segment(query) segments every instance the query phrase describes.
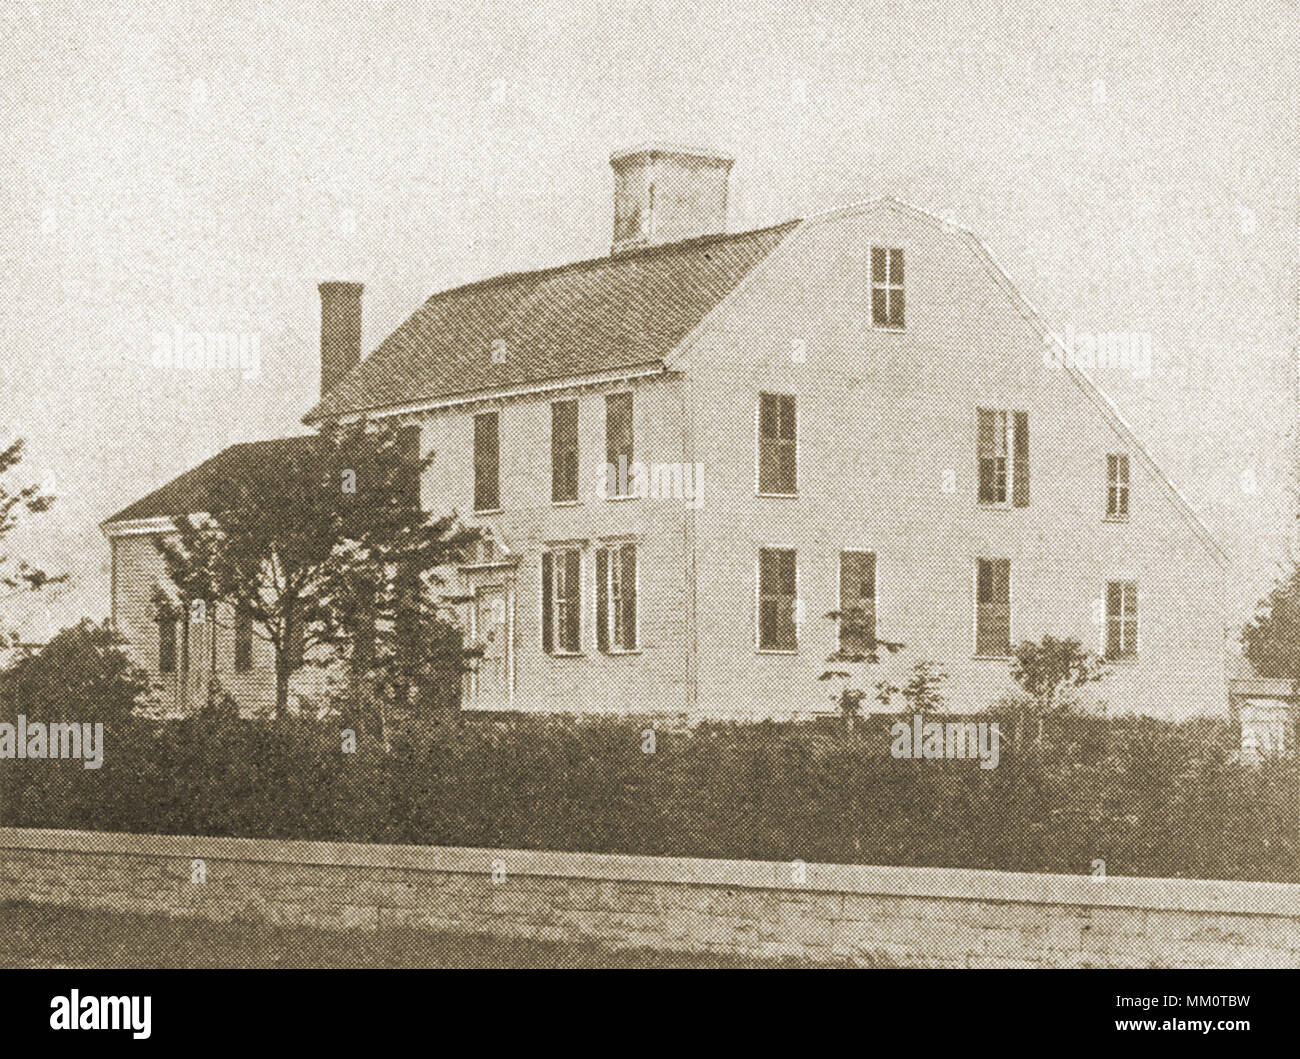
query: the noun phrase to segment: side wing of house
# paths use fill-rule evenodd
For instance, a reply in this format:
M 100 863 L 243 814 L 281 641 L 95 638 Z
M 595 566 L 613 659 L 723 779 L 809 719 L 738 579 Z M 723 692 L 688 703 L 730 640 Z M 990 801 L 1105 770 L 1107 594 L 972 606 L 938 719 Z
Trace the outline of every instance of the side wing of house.
M 1114 658 L 1110 677 L 1088 689 L 1114 712 L 1140 711 L 1170 717 L 1226 710 L 1222 604 L 1224 555 L 1095 387 L 1045 354 L 1044 329 L 972 236 L 902 203 L 884 200 L 806 220 L 685 342 L 669 364 L 687 371 L 693 457 L 706 468 L 707 500 L 695 517 L 700 709 L 755 717 L 830 706 L 831 684 L 818 680 L 842 630 L 827 614 L 851 600 L 873 616 L 878 636 L 907 646 L 865 680 L 899 679 L 916 660 L 936 660 L 948 671 L 948 702 L 961 710 L 989 707 L 1010 690 L 1008 644 L 1044 635 L 1070 636 Z

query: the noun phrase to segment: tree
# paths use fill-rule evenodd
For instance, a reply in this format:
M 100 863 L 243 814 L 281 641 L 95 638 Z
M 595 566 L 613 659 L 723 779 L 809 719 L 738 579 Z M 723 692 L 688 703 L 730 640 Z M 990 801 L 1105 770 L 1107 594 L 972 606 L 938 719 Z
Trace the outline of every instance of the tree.
M 25 652 L 0 674 L 0 710 L 9 715 L 21 713 L 32 719 L 108 723 L 129 717 L 139 696 L 148 689 L 148 678 L 122 651 L 122 640 L 107 621 L 99 625 L 85 618 L 79 624 L 61 630 L 41 650 Z
M 909 708 L 915 713 L 940 712 L 946 703 L 941 688 L 949 676 L 943 667 L 933 661 L 922 660 L 915 663 L 908 680 L 901 690 L 902 695 Z
M 214 483 L 206 513 L 174 517 L 174 536 L 155 538 L 171 580 L 185 601 L 204 600 L 210 613 L 221 600 L 248 613 L 257 632 L 274 648 L 276 675 L 275 718 L 285 716 L 291 674 L 304 664 L 313 646 L 352 657 L 354 669 L 368 667 L 370 659 L 392 657 L 374 649 L 375 639 L 391 643 L 406 613 L 424 613 L 428 593 L 443 584 L 437 569 L 461 558 L 480 532 L 460 526 L 454 514 L 435 518 L 419 509 L 419 476 L 433 456 L 421 459 L 414 447 L 418 434 L 360 421 L 286 443 L 271 474 L 259 469 Z M 404 608 L 417 594 L 422 602 Z
M 1059 639 L 1046 633 L 1040 642 L 1023 641 L 1013 649 L 1012 677 L 1025 693 L 1032 698 L 1041 715 L 1072 705 L 1072 689 L 1100 680 L 1110 673 L 1104 662 L 1097 654 L 1083 648 L 1079 640 L 1072 638 Z
M 25 445 L 24 439 L 19 438 L 0 451 L 0 542 L 12 532 L 23 514 L 39 514 L 49 510 L 55 499 L 36 485 L 30 485 L 11 490 L 2 478 L 21 462 Z M 38 591 L 44 587 L 67 581 L 68 574 L 53 575 L 22 560 L 16 560 L 0 551 L 0 602 L 29 591 Z
M 1245 655 L 1260 676 L 1300 682 L 1300 566 L 1288 575 L 1279 581 L 1258 606 L 1254 617 L 1242 632 L 1241 641 Z

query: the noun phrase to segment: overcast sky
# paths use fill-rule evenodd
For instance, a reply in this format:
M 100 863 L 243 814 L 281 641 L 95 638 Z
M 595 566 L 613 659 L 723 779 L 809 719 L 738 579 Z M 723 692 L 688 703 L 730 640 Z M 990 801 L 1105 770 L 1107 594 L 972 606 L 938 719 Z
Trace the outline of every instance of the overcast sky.
M 319 280 L 363 279 L 367 352 L 434 290 L 496 273 L 605 254 L 611 234 L 609 151 L 647 138 L 708 144 L 734 153 L 732 229 L 760 226 L 888 192 L 974 228 L 1031 301 L 1060 329 L 1149 333 L 1154 360 L 1148 380 L 1112 372 L 1099 379 L 1236 560 L 1246 595 L 1272 574 L 1290 481 L 1300 235 L 1300 8 L 1295 0 L 1124 4 L 1077 0 L 1024 11 L 1004 2 L 537 3 L 353 0 L 176 3 L 0 0 L 0 438 L 28 437 L 27 476 L 50 483 L 61 499 L 20 553 L 72 572 L 75 583 L 45 605 L 4 612 L 37 638 L 80 615 L 108 613 L 108 550 L 99 521 L 229 443 L 295 432 L 318 387 Z M 257 335 L 259 372 L 177 373 L 153 365 L 154 335 L 179 329 Z

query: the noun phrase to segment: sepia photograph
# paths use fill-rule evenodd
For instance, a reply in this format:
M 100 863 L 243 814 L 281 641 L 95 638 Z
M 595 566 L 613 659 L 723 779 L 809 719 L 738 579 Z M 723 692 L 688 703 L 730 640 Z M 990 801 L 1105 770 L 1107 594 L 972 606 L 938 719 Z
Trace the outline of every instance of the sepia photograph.
M 0 963 L 6 1020 L 43 1043 L 222 1039 L 226 994 L 277 1020 L 297 1002 L 447 1004 L 482 971 L 777 970 L 786 1006 L 813 969 L 886 1005 L 937 992 L 952 1015 L 1040 996 L 1088 1042 L 1283 1031 L 1300 960 L 1300 12 L 1298 0 L 1077 0 L 1017 6 L 996 0 L 314 0 L 0 0 Z

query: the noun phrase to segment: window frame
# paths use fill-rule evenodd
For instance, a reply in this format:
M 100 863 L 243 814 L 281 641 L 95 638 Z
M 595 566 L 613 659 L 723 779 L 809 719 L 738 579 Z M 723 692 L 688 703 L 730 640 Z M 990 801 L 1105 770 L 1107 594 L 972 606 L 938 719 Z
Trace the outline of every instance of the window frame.
M 584 653 L 582 648 L 585 621 L 583 613 L 583 603 L 585 579 L 585 546 L 577 543 L 556 543 L 544 547 L 540 564 L 539 628 L 543 653 L 553 657 L 581 657 Z M 560 598 L 556 590 L 561 566 L 555 559 L 575 552 L 577 556 L 576 587 L 574 605 L 576 617 L 576 633 L 573 639 L 574 648 L 560 647 L 562 624 L 560 620 Z M 550 580 L 549 591 L 546 578 L 548 566 Z
M 977 660 L 988 660 L 1005 661 L 1012 657 L 1015 643 L 1014 610 L 1014 570 L 1011 558 L 1003 556 L 976 556 L 972 565 L 973 582 L 972 591 L 974 610 L 973 633 L 973 658 Z M 980 606 L 999 606 L 995 603 L 981 604 L 979 596 L 980 563 L 1006 563 L 1007 573 L 1006 582 L 1007 588 L 1006 611 L 1007 642 L 1005 653 L 990 653 L 980 650 Z
M 1030 471 L 1029 412 L 1022 410 L 976 406 L 976 498 L 978 507 L 993 510 L 1005 510 L 1030 507 Z M 993 418 L 993 448 L 991 453 L 986 455 L 982 447 L 983 441 L 982 418 L 987 414 Z M 1001 495 L 987 500 L 984 495 L 984 464 L 987 459 L 993 461 L 992 469 L 994 492 Z
M 614 490 L 605 498 L 609 500 L 623 500 L 636 498 L 637 494 L 632 488 L 632 469 L 635 459 L 635 399 L 632 389 L 627 389 L 605 394 L 605 468 L 613 468 Z M 622 454 L 614 451 L 611 433 L 611 410 L 617 401 L 627 399 L 627 446 L 626 453 L 627 475 L 625 480 L 620 476 L 617 456 Z M 620 492 L 620 486 L 626 486 L 627 492 Z
M 179 660 L 179 640 L 178 619 L 169 617 L 157 618 L 159 636 L 158 659 L 158 672 L 163 675 L 171 675 L 177 673 Z M 170 664 L 164 665 L 165 659 L 170 659 Z
M 1108 663 L 1137 663 L 1141 647 L 1141 599 L 1138 580 L 1133 577 L 1107 578 L 1103 585 L 1103 616 L 1101 656 Z M 1131 650 L 1123 650 L 1115 655 L 1110 652 L 1110 630 L 1112 621 L 1119 623 L 1119 636 L 1122 643 L 1125 639 L 1124 624 L 1132 622 L 1132 641 Z M 1110 589 L 1112 585 L 1120 588 L 1120 613 L 1113 618 L 1110 611 Z M 1131 618 L 1125 610 L 1125 588 L 1132 588 L 1132 605 Z
M 799 469 L 800 457 L 798 400 L 796 394 L 770 391 L 760 391 L 755 408 L 755 495 L 762 497 L 790 499 L 799 497 Z M 781 452 L 788 451 L 790 455 L 792 478 L 792 488 L 788 491 L 764 490 L 763 472 L 765 448 L 769 442 L 778 445 L 788 445 L 788 450 L 776 449 L 777 471 L 781 471 Z M 769 438 L 763 434 L 763 405 L 765 397 L 776 400 L 777 435 Z M 780 438 L 780 429 L 786 420 L 781 407 L 785 401 L 789 401 L 790 438 Z
M 755 575 L 755 611 L 754 636 L 755 652 L 761 654 L 788 655 L 797 655 L 799 651 L 800 632 L 796 612 L 800 596 L 800 572 L 798 560 L 798 551 L 795 547 L 760 545 L 756 556 Z M 793 636 L 793 647 L 763 647 L 763 619 L 762 612 L 764 599 L 762 570 L 763 570 L 763 552 L 789 553 L 792 557 L 793 569 L 793 593 L 790 597 L 790 626 Z M 774 594 L 768 593 L 768 598 Z
M 837 554 L 836 585 L 837 598 L 836 609 L 841 616 L 835 623 L 835 647 L 837 655 L 843 653 L 843 614 L 845 602 L 843 596 L 844 574 L 844 557 L 847 554 L 872 556 L 872 588 L 873 588 L 869 645 L 878 643 L 878 635 L 880 596 L 880 565 L 878 552 L 873 549 L 863 548 L 841 548 Z
M 609 538 L 600 542 L 595 551 L 594 565 L 596 590 L 593 594 L 593 631 L 596 650 L 601 653 L 615 655 L 640 653 L 642 649 L 641 630 L 642 601 L 641 592 L 642 548 L 637 540 Z M 626 604 L 627 596 L 615 594 L 615 572 L 616 568 L 620 589 L 625 589 L 626 562 L 623 554 L 629 547 L 632 551 L 633 572 L 630 609 Z M 632 617 L 630 646 L 626 641 L 628 608 Z M 620 622 L 624 623 L 622 643 L 618 635 Z M 605 568 L 603 580 L 601 576 L 602 562 Z M 603 625 L 601 613 L 603 603 L 604 612 Z
M 550 403 L 551 417 L 551 504 L 558 506 L 567 506 L 581 503 L 580 468 L 580 446 L 579 401 L 577 397 L 557 399 Z M 557 441 L 557 417 L 561 406 L 572 406 L 572 447 L 560 451 Z M 572 496 L 557 496 L 556 488 L 559 469 L 557 465 L 557 457 L 572 454 Z
M 872 328 L 879 331 L 901 332 L 906 330 L 906 303 L 905 286 L 906 272 L 904 248 L 872 245 L 869 250 L 868 272 L 870 283 L 870 311 Z M 884 321 L 878 320 L 876 314 L 876 291 L 882 291 L 884 298 Z M 877 280 L 875 267 L 877 251 L 883 254 L 885 265 L 883 279 Z M 892 323 L 895 296 L 901 308 L 899 323 Z M 902 274 L 902 278 L 895 281 L 895 255 L 897 255 L 898 272 Z
M 1107 472 L 1105 521 L 1129 522 L 1131 514 L 1131 461 L 1128 453 L 1107 453 Z M 1123 471 L 1122 480 L 1119 471 L 1121 467 Z M 1122 511 L 1120 502 L 1122 498 Z
M 490 514 L 502 511 L 500 458 L 501 454 L 500 409 L 488 409 L 474 414 L 472 418 L 472 444 L 473 490 L 472 506 L 475 514 Z M 495 504 L 488 506 L 480 506 L 480 445 L 479 423 L 490 418 L 493 422 L 494 448 L 493 464 L 494 480 L 493 488 Z

